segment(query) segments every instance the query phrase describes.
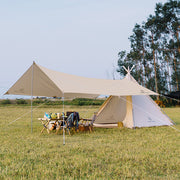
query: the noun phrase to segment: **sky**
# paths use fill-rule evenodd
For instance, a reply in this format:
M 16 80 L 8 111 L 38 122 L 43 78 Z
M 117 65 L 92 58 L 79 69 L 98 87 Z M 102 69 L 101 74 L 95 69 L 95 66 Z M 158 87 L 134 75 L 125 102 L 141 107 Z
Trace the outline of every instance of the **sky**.
M 134 1 L 130 0 L 46 0 L 0 0 L 0 60 L 1 64 L 0 77 L 0 98 L 12 98 L 15 96 L 2 96 L 21 76 L 32 64 L 34 60 L 38 64 L 47 68 L 58 71 L 76 75 L 94 78 L 113 79 L 113 73 L 117 67 L 118 56 L 118 52 L 124 50 L 128 51 L 131 47 L 128 38 L 132 33 L 133 28 L 136 23 L 140 24 L 147 19 L 149 15 L 154 13 L 155 4 L 159 2 L 165 3 L 167 0 L 138 0 Z M 116 73 L 116 79 L 120 77 Z

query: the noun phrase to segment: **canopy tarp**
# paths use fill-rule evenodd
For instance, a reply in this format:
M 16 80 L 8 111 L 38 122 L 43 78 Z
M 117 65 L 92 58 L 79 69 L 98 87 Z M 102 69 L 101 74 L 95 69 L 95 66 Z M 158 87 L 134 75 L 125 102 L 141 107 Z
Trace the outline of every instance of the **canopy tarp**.
M 5 94 L 27 95 L 40 96 L 53 97 L 57 97 L 78 98 L 76 97 L 85 98 L 93 98 L 102 95 L 125 96 L 138 95 L 156 95 L 158 94 L 146 88 L 145 88 L 138 84 L 130 81 L 125 78 L 121 80 L 110 80 L 90 78 L 72 75 L 60 72 L 54 71 L 38 65 L 34 62 L 32 65 L 19 79 Z

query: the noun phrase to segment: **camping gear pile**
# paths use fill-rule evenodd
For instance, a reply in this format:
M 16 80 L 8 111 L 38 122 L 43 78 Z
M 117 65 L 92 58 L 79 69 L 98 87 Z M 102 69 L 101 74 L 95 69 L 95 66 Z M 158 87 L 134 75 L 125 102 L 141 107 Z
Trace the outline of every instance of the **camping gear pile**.
M 85 119 L 81 119 L 79 122 L 79 131 L 84 132 L 82 131 L 87 131 L 92 132 L 93 130 L 93 121 L 91 120 Z
M 50 132 L 51 131 L 56 130 L 56 134 L 57 134 L 59 130 L 63 130 L 63 127 L 67 130 L 69 134 L 71 129 L 75 132 L 84 131 L 88 131 L 92 132 L 93 128 L 93 123 L 92 121 L 87 119 L 83 119 L 79 117 L 79 113 L 74 111 L 70 111 L 66 112 L 66 115 L 63 114 L 65 113 L 46 113 L 44 114 L 44 118 L 38 118 L 39 121 L 40 119 L 43 125 L 43 128 L 41 132 L 41 133 L 46 129 L 49 134 Z

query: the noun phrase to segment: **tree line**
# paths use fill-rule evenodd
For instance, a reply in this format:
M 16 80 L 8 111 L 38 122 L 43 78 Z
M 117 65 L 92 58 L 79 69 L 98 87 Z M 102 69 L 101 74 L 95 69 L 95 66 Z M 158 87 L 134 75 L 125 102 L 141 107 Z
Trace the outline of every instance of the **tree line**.
M 165 94 L 174 91 L 179 91 L 180 89 L 180 31 L 180 0 L 170 0 L 165 3 L 156 3 L 154 14 L 149 16 L 146 21 L 142 22 L 142 24 L 135 24 L 132 34 L 129 38 L 131 47 L 129 52 L 123 50 L 118 53 L 118 67 L 117 72 L 124 76 L 126 73 L 122 66 L 129 67 L 135 66 L 131 73 L 138 83 L 156 92 L 161 94 Z

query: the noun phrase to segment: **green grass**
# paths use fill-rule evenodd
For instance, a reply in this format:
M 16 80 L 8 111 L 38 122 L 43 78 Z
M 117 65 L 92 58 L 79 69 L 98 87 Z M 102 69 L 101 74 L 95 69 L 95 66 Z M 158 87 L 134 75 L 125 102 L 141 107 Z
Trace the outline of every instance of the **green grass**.
M 33 119 L 33 134 L 31 134 L 30 121 L 30 113 L 27 114 L 22 118 L 11 124 L 9 123 L 25 113 L 30 112 L 30 108 L 25 106 L 8 106 L 4 107 L 0 107 L 1 116 L 0 117 L 0 140 L 1 144 L 0 149 L 0 179 L 75 179 L 180 179 L 180 132 L 168 127 L 138 128 L 134 130 L 125 128 L 119 129 L 100 129 L 96 128 L 93 133 L 78 133 L 71 136 L 66 135 L 66 145 L 63 145 L 63 140 L 62 135 L 53 133 L 49 134 L 46 133 L 40 134 L 42 127 L 41 123 L 36 119 L 43 116 L 44 112 L 61 112 L 63 107 L 42 107 L 34 110 Z M 83 117 L 90 117 L 99 107 L 84 107 L 66 106 L 65 111 L 70 110 L 75 110 L 80 112 Z M 180 129 L 180 108 L 165 108 L 164 111 L 171 117 L 173 121 L 177 123 L 176 128 Z

